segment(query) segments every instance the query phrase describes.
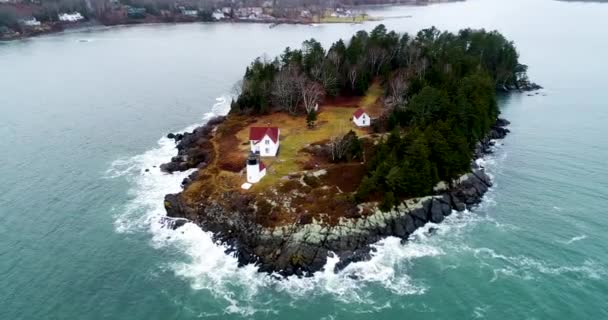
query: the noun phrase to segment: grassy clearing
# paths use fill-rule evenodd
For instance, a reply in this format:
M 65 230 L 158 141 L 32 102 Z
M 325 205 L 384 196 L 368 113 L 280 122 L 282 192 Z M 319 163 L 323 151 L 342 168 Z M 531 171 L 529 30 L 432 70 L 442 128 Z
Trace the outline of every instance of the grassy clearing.
M 257 206 L 261 206 L 265 203 L 273 203 L 274 210 L 261 214 L 259 223 L 270 226 L 275 226 L 315 219 L 323 219 L 336 224 L 341 217 L 349 217 L 357 212 L 351 193 L 356 189 L 365 174 L 365 165 L 358 161 L 346 163 L 331 164 L 325 156 L 311 152 L 309 146 L 313 144 L 324 144 L 330 139 L 345 136 L 351 129 L 359 136 L 370 135 L 371 129 L 356 127 L 352 121 L 353 113 L 360 107 L 373 116 L 377 116 L 381 110 L 379 99 L 383 94 L 383 89 L 378 83 L 374 83 L 362 98 L 342 97 L 330 100 L 320 107 L 315 128 L 308 129 L 304 115 L 294 116 L 282 112 L 259 116 L 249 116 L 232 114 L 218 127 L 213 136 L 207 143 L 212 155 L 207 166 L 199 171 L 199 177 L 184 190 L 184 199 L 191 205 L 212 201 L 216 201 L 230 208 L 234 203 L 224 195 L 234 196 L 233 191 L 244 196 L 253 195 Z M 281 129 L 279 153 L 277 157 L 264 157 L 263 161 L 267 167 L 267 175 L 258 183 L 254 184 L 250 190 L 243 190 L 239 187 L 246 181 L 245 168 L 246 157 L 250 151 L 249 140 L 249 132 L 251 126 L 277 126 Z M 316 178 L 307 177 L 306 185 L 302 185 L 298 179 L 283 179 L 294 173 L 299 175 L 304 171 L 314 171 L 325 169 L 327 173 Z
M 376 80 L 369 88 L 365 96 L 361 99 L 360 106 L 366 111 L 377 116 L 378 111 L 377 109 L 382 106 L 377 101 L 384 95 L 384 90 L 380 84 Z
M 352 115 L 358 105 L 371 114 L 377 114 L 378 99 L 383 95 L 383 88 L 376 81 L 370 88 L 365 96 L 354 106 L 324 105 L 320 107 L 316 127 L 312 129 L 307 128 L 304 116 L 293 116 L 281 113 L 258 117 L 258 121 L 251 126 L 258 126 L 262 125 L 277 126 L 281 129 L 280 150 L 277 158 L 264 158 L 263 160 L 268 167 L 267 175 L 251 189 L 257 191 L 276 184 L 281 178 L 304 170 L 303 166 L 310 159 L 311 155 L 301 150 L 308 145 L 328 140 L 334 137 L 342 137 L 352 129 L 360 136 L 368 134 L 370 130 L 357 127 L 352 122 Z M 248 126 L 237 133 L 237 138 L 243 145 L 248 141 L 249 127 Z M 249 147 L 245 146 L 243 152 L 248 152 Z
M 292 173 L 298 172 L 303 170 L 303 165 L 309 160 L 310 156 L 308 153 L 302 152 L 302 149 L 313 143 L 320 142 L 339 136 L 344 136 L 350 129 L 354 130 L 359 134 L 365 134 L 365 130 L 357 128 L 351 122 L 352 114 L 355 109 L 351 107 L 322 106 L 319 111 L 316 128 L 312 129 L 307 128 L 304 116 L 297 117 L 281 113 L 258 117 L 258 122 L 251 126 L 262 125 L 278 126 L 281 130 L 280 147 L 278 158 L 264 158 L 263 160 L 268 167 L 267 174 L 252 190 L 260 190 L 271 185 L 275 185 L 279 179 Z M 237 138 L 244 142 L 248 141 L 249 126 L 237 133 Z
M 374 83 L 364 97 L 343 103 L 329 104 L 320 107 L 315 128 L 309 130 L 304 116 L 294 116 L 284 113 L 277 113 L 261 116 L 254 116 L 230 115 L 226 121 L 218 127 L 217 133 L 211 141 L 214 147 L 214 159 L 204 171 L 212 179 L 206 179 L 205 186 L 193 183 L 187 192 L 192 195 L 211 188 L 217 191 L 240 190 L 240 184 L 245 182 L 245 176 L 241 172 L 245 166 L 245 159 L 250 150 L 249 143 L 249 131 L 251 126 L 277 126 L 281 129 L 279 157 L 267 157 L 262 159 L 267 167 L 267 175 L 250 190 L 254 192 L 259 192 L 271 186 L 278 186 L 282 178 L 294 173 L 302 172 L 313 156 L 302 150 L 311 144 L 324 142 L 333 138 L 344 136 L 348 131 L 353 130 L 360 136 L 369 134 L 369 129 L 356 127 L 352 122 L 352 115 L 358 106 L 372 115 L 376 115 L 380 112 L 378 100 L 383 94 L 383 89 L 378 83 Z M 328 163 L 319 162 L 315 158 L 312 162 L 322 167 L 330 167 Z

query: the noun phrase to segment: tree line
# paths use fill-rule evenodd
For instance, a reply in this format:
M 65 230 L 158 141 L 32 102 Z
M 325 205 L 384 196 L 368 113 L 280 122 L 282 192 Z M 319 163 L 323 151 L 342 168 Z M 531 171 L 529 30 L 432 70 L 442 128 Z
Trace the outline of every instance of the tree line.
M 240 94 L 232 104 L 232 112 L 255 114 L 279 111 L 305 115 L 327 96 L 363 95 L 374 80 L 381 82 L 385 90 L 383 115 L 373 121 L 376 132 L 390 132 L 367 157 L 367 173 L 355 194 L 355 200 L 359 202 L 382 197 L 382 210 L 387 210 L 398 204 L 402 199 L 430 194 L 438 181 L 449 181 L 469 170 L 475 144 L 488 133 L 499 114 L 496 99 L 496 89 L 513 89 L 527 83 L 526 66 L 519 63 L 517 51 L 513 43 L 496 31 L 464 29 L 457 33 L 441 32 L 434 27 L 422 30 L 415 35 L 401 34 L 386 29 L 382 24 L 369 32 L 359 31 L 347 43 L 339 39 L 327 50 L 314 39 L 305 41 L 301 49 L 286 48 L 282 54 L 273 60 L 257 59 L 247 68 L 242 82 L 239 87 Z
M 492 79 L 494 87 L 510 89 L 515 88 L 525 81 L 526 66 L 518 63 L 518 55 L 514 45 L 498 32 L 466 29 L 457 33 L 441 32 L 435 28 L 424 29 L 414 36 L 388 31 L 383 24 L 369 32 L 359 31 L 346 43 L 342 40 L 337 41 L 327 50 L 315 39 L 306 40 L 300 49 L 286 48 L 284 52 L 273 60 L 258 58 L 247 68 L 241 85 L 238 99 L 233 104 L 233 110 L 254 113 L 264 113 L 273 110 L 284 110 L 294 114 L 301 113 L 306 114 L 310 108 L 327 96 L 350 95 L 364 95 L 374 78 L 381 79 L 387 90 L 387 106 L 392 107 L 401 106 L 427 85 L 453 91 L 458 79 L 482 70 Z

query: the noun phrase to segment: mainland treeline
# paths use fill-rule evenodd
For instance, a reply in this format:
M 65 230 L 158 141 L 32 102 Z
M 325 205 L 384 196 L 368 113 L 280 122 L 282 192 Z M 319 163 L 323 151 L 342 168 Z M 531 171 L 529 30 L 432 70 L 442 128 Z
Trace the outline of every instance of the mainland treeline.
M 342 96 L 363 95 L 374 81 L 380 81 L 385 91 L 383 115 L 375 119 L 374 128 L 376 132 L 391 132 L 375 149 L 367 162 L 368 173 L 355 194 L 355 200 L 362 201 L 381 196 L 383 210 L 389 209 L 404 198 L 430 194 L 439 181 L 448 181 L 469 170 L 474 147 L 488 132 L 497 119 L 499 113 L 496 101 L 496 89 L 507 90 L 527 85 L 526 66 L 519 63 L 515 46 L 497 31 L 463 29 L 457 33 L 441 32 L 434 27 L 420 31 L 415 36 L 387 31 L 384 25 L 380 25 L 370 32 L 360 31 L 347 42 L 341 40 L 336 42 L 326 51 L 318 41 L 312 39 L 304 42 L 301 49 L 286 48 L 283 54 L 273 60 L 256 59 L 246 70 L 237 100 L 232 103 L 232 112 L 256 114 L 279 110 L 295 114 L 308 114 L 327 96 Z

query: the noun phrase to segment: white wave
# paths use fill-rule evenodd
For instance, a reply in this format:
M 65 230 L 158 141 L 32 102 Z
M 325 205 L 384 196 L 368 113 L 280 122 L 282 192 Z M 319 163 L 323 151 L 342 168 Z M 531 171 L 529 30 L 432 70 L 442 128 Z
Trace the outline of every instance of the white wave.
M 126 178 L 133 184 L 130 193 L 132 198 L 121 213 L 116 216 L 115 224 L 117 232 L 151 232 L 151 246 L 160 249 L 168 249 L 184 256 L 176 261 L 168 262 L 165 266 L 177 276 L 188 281 L 193 289 L 207 291 L 224 304 L 224 313 L 250 316 L 257 312 L 272 313 L 277 312 L 271 308 L 272 293 L 280 292 L 291 297 L 296 301 L 314 296 L 330 297 L 338 301 L 358 303 L 370 307 L 380 304 L 371 295 L 369 286 L 380 286 L 397 295 L 407 295 L 422 294 L 429 289 L 423 283 L 411 278 L 408 273 L 418 259 L 445 255 L 444 247 L 452 245 L 445 238 L 456 239 L 469 231 L 476 222 L 489 221 L 488 217 L 468 212 L 455 213 L 446 218 L 441 224 L 430 223 L 416 231 L 405 244 L 397 238 L 391 237 L 384 239 L 373 245 L 374 251 L 371 260 L 353 263 L 337 273 L 333 269 L 340 260 L 334 256 L 329 258 L 324 269 L 309 278 L 291 277 L 279 280 L 275 277 L 258 272 L 254 265 L 239 267 L 236 257 L 225 254 L 226 247 L 213 241 L 211 235 L 190 222 L 177 230 L 166 229 L 160 221 L 165 214 L 163 199 L 165 194 L 180 192 L 180 183 L 190 172 L 167 174 L 161 172 L 158 166 L 176 154 L 175 143 L 166 137 L 159 139 L 157 147 L 140 155 L 114 161 L 105 175 L 109 178 Z M 201 122 L 182 130 L 189 132 L 213 116 L 227 114 L 231 97 L 225 96 L 218 99 L 211 112 L 204 117 Z M 481 204 L 482 209 L 493 206 L 493 192 L 489 191 Z M 483 164 L 490 168 L 496 166 L 496 160 L 490 159 Z
M 599 279 L 607 274 L 603 266 L 592 260 L 586 260 L 580 265 L 565 266 L 563 265 L 556 265 L 552 263 L 524 255 L 510 256 L 498 253 L 494 250 L 489 248 L 472 248 L 464 247 L 464 250 L 473 252 L 474 257 L 478 259 L 483 266 L 493 268 L 493 277 L 490 282 L 498 280 L 501 276 L 516 277 L 526 280 L 531 280 L 540 275 L 553 275 L 574 274 L 583 276 L 592 279 Z
M 579 241 L 586 239 L 588 237 L 585 235 L 579 235 L 581 236 L 577 236 L 573 237 L 566 241 L 558 241 L 567 245 L 568 245 L 573 243 Z
M 488 306 L 482 307 L 478 306 L 474 308 L 473 313 L 473 318 L 478 319 L 486 318 L 485 317 L 485 315 L 487 311 L 489 308 Z
M 157 143 L 157 147 L 142 154 L 113 161 L 105 174 L 105 178 L 113 178 L 124 177 L 131 181 L 133 185 L 129 192 L 133 198 L 116 218 L 115 223 L 118 232 L 126 232 L 148 228 L 165 215 L 163 200 L 165 194 L 174 193 L 181 191 L 181 181 L 190 174 L 193 170 L 168 174 L 161 172 L 159 166 L 175 155 L 176 151 L 174 140 L 162 136 Z M 223 96 L 218 98 L 212 108 L 212 112 L 204 114 L 200 123 L 192 125 L 180 131 L 188 132 L 205 123 L 215 115 L 225 115 L 229 111 L 231 96 Z

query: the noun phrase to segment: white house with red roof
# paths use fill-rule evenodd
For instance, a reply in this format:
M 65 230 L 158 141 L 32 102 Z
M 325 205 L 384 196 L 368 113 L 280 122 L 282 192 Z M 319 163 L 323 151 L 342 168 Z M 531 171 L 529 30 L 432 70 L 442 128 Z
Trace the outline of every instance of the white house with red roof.
M 262 177 L 266 176 L 266 167 L 262 161 L 258 159 L 256 155 L 252 153 L 247 160 L 247 165 L 246 169 L 247 173 L 247 183 L 256 183 L 260 181 Z
M 280 129 L 277 127 L 251 127 L 249 136 L 251 151 L 254 153 L 264 157 L 272 157 L 276 156 L 279 148 Z
M 361 127 L 365 127 L 370 126 L 371 122 L 371 118 L 369 116 L 362 108 L 359 108 L 354 112 L 353 117 L 353 121 L 357 126 Z

